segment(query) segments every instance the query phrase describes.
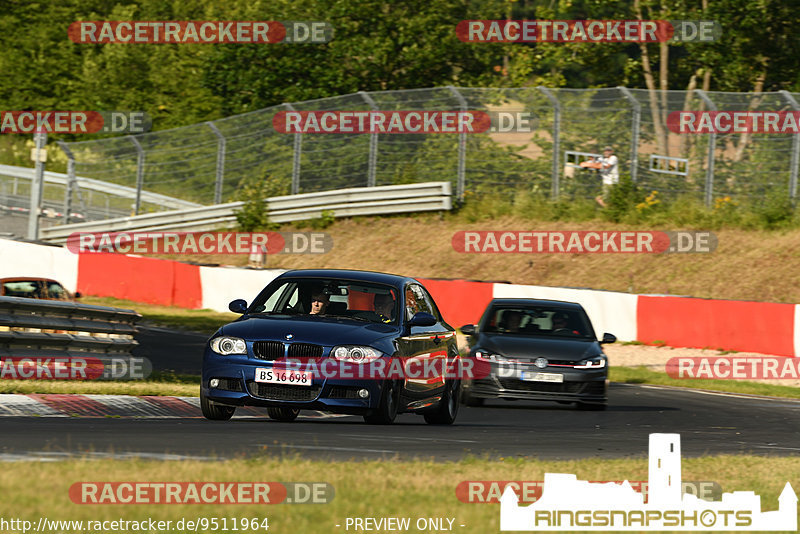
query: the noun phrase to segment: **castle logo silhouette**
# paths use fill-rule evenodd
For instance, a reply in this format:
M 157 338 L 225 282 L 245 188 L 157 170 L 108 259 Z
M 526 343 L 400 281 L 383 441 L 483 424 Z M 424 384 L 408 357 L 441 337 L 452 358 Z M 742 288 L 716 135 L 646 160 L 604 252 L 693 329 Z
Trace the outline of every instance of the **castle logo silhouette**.
M 532 504 L 520 507 L 518 498 L 511 487 L 506 487 L 501 500 L 500 530 L 505 531 L 560 531 L 564 530 L 639 531 L 797 531 L 797 497 L 790 483 L 786 483 L 778 499 L 778 510 L 761 512 L 761 497 L 750 491 L 724 492 L 720 501 L 705 501 L 691 494 L 682 494 L 680 434 L 650 434 L 649 451 L 649 501 L 645 503 L 641 494 L 635 491 L 627 480 L 622 483 L 594 483 L 579 480 L 572 474 L 545 473 L 542 497 Z

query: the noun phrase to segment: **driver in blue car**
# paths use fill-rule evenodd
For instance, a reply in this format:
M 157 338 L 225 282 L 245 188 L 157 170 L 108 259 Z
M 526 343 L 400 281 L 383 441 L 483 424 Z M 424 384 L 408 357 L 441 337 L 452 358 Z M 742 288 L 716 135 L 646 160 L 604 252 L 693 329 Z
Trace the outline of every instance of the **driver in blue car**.
M 312 294 L 311 303 L 309 314 L 315 315 L 320 314 L 324 314 L 327 308 L 329 301 L 329 296 L 323 291 L 319 291 Z

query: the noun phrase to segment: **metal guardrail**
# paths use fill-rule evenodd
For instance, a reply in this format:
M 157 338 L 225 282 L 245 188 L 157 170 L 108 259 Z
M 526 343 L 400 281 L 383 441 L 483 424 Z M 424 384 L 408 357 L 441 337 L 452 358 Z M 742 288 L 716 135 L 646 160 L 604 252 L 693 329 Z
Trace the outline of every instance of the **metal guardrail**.
M 424 183 L 347 189 L 268 198 L 269 221 L 279 223 L 318 218 L 325 212 L 332 212 L 334 217 L 344 217 L 448 210 L 452 209 L 452 191 L 450 182 L 430 182 Z M 55 243 L 64 243 L 69 235 L 75 232 L 164 231 L 194 231 L 211 230 L 232 226 L 236 222 L 235 212 L 243 206 L 245 202 L 234 202 L 214 206 L 148 214 L 100 221 L 95 221 L 42 228 L 40 233 L 43 240 Z
M 68 359 L 94 362 L 93 378 L 132 378 L 132 376 L 114 376 L 113 366 L 121 364 L 128 370 L 133 369 L 131 352 L 139 343 L 133 338 L 138 331 L 136 324 L 142 315 L 132 310 L 83 304 L 74 302 L 0 296 L 0 356 L 4 361 L 0 366 L 0 378 L 13 378 L 16 371 L 7 362 L 31 359 L 30 367 L 52 366 L 48 359 Z M 151 366 L 147 360 L 137 358 L 137 370 L 145 376 L 150 374 Z
M 77 185 L 81 190 L 93 191 L 119 197 L 135 200 L 137 192 L 136 188 L 84 177 L 76 176 Z M 181 209 L 201 206 L 200 204 L 152 192 L 142 191 L 140 200 L 172 209 Z M 34 176 L 34 168 L 5 165 L 0 165 L 0 175 L 28 180 L 32 180 Z M 45 183 L 60 185 L 67 187 L 69 183 L 69 178 L 67 174 L 45 171 L 44 176 Z

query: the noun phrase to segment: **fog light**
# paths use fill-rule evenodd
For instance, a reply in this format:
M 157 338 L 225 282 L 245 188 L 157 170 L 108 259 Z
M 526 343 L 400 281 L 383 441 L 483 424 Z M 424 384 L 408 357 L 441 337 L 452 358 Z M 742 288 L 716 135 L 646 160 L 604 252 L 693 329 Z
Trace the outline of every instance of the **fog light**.
M 211 388 L 216 388 L 218 387 L 220 382 L 219 379 L 215 378 L 209 381 L 209 384 Z
M 367 389 L 359 389 L 358 392 L 359 397 L 364 398 L 365 398 L 369 397 L 369 393 Z

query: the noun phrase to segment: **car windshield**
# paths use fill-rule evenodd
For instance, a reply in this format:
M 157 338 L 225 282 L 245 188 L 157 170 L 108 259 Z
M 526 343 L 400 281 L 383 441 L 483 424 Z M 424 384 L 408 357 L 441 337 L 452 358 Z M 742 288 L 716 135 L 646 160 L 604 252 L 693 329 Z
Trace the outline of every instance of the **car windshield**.
M 588 318 L 582 310 L 569 309 L 550 307 L 497 307 L 492 309 L 482 328 L 483 333 L 506 333 L 516 335 L 549 336 L 594 339 L 595 335 Z
M 386 285 L 368 282 L 323 278 L 287 278 L 269 286 L 267 291 L 258 296 L 248 309 L 248 314 L 283 315 L 301 315 L 345 318 L 376 323 L 396 325 L 400 316 L 399 303 L 396 289 Z

